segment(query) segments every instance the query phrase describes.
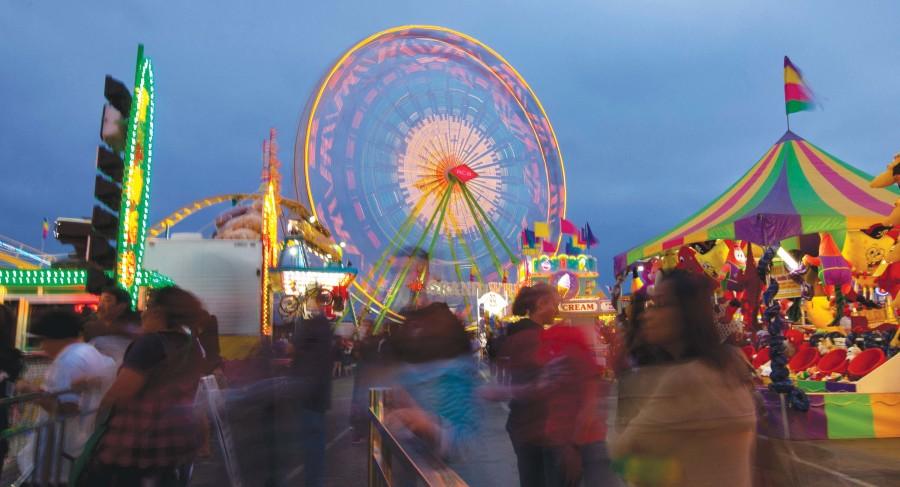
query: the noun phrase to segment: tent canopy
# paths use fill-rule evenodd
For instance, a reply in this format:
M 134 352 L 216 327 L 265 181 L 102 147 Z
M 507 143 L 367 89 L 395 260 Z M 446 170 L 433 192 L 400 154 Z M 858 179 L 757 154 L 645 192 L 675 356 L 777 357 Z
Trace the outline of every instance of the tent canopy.
M 820 232 L 863 229 L 883 221 L 891 212 L 900 192 L 896 187 L 873 189 L 868 186 L 873 177 L 843 162 L 788 130 L 741 179 L 707 206 L 668 232 L 625 253 L 617 255 L 614 260 L 616 274 L 622 273 L 632 263 L 688 244 L 716 239 L 744 240 L 763 245 L 775 245 L 787 238 Z

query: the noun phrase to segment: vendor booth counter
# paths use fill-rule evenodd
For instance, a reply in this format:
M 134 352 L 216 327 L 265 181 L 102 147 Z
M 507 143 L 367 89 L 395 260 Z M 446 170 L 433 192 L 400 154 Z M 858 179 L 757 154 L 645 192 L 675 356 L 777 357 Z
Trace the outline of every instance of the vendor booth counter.
M 810 404 L 810 409 L 804 413 L 788 408 L 785 397 L 767 389 L 761 391 L 764 400 L 766 417 L 762 427 L 768 427 L 767 433 L 772 437 L 795 440 L 900 438 L 900 360 L 899 354 L 856 382 L 798 381 L 797 386 L 806 391 Z

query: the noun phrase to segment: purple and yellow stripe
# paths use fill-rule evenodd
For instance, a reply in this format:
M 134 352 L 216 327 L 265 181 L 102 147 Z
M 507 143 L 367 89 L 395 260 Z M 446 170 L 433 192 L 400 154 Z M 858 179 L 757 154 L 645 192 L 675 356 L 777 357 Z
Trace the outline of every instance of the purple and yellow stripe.
M 868 187 L 872 177 L 850 166 L 789 131 L 734 185 L 699 212 L 668 232 L 615 258 L 615 269 L 618 274 L 632 263 L 687 244 L 714 239 L 729 239 L 746 240 L 762 245 L 773 245 L 792 237 L 820 232 L 831 232 L 863 229 L 880 222 L 891 212 L 897 193 L 888 189 L 875 189 Z

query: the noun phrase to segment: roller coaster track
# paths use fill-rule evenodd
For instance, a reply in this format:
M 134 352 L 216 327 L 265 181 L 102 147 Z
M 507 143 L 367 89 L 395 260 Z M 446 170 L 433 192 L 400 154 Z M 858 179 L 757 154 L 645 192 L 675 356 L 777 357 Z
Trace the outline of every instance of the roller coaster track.
M 164 218 L 150 228 L 149 233 L 150 237 L 157 237 L 168 229 L 170 229 L 186 218 L 197 212 L 210 207 L 227 202 L 238 202 L 252 200 L 259 200 L 262 196 L 256 193 L 231 193 L 206 198 L 195 201 L 177 210 Z M 281 202 L 283 208 L 288 210 L 301 219 L 306 220 L 312 215 L 310 211 L 298 201 L 282 197 Z M 330 238 L 330 232 L 316 221 L 316 229 L 324 236 Z
M 49 267 L 53 259 L 47 254 L 6 236 L 0 235 L 0 262 L 5 263 L 19 269 L 37 269 L 45 267 Z

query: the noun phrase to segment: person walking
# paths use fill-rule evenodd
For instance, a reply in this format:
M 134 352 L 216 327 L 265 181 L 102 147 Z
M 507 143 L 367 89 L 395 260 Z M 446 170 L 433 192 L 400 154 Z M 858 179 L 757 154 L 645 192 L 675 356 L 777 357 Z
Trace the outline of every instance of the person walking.
M 325 413 L 331 408 L 332 375 L 330 366 L 335 342 L 331 320 L 324 314 L 324 307 L 329 300 L 325 292 L 317 291 L 307 301 L 307 310 L 309 317 L 302 320 L 294 337 L 294 356 L 292 366 L 292 372 L 299 397 L 299 418 L 304 464 L 304 485 L 308 487 L 318 487 L 324 485 L 325 463 Z
M 140 333 L 140 316 L 130 309 L 131 296 L 121 288 L 113 285 L 102 290 L 95 319 L 85 324 L 85 339 L 103 354 L 114 359 L 117 366 L 122 366 L 125 352 L 131 343 Z
M 202 428 L 194 412 L 194 399 L 204 367 L 203 351 L 196 337 L 195 325 L 207 316 L 200 301 L 192 294 L 178 287 L 168 287 L 153 291 L 141 318 L 143 335 L 136 339 L 126 352 L 118 376 L 101 403 L 101 410 L 109 412 L 107 431 L 100 441 L 90 467 L 88 485 L 102 487 L 129 487 L 133 486 L 182 487 L 188 484 L 194 459 L 202 443 Z
M 96 413 L 104 393 L 113 381 L 116 371 L 114 360 L 98 352 L 96 348 L 83 342 L 81 337 L 82 325 L 81 317 L 69 310 L 52 310 L 39 315 L 30 327 L 30 333 L 41 339 L 40 348 L 52 361 L 45 374 L 42 386 L 37 388 L 27 384 L 17 384 L 17 393 L 42 392 L 63 394 L 41 397 L 36 402 L 42 409 L 38 416 L 38 424 L 54 415 L 66 415 L 64 435 L 64 454 L 73 457 L 79 456 L 94 429 Z M 35 438 L 33 435 L 18 456 L 20 470 L 29 471 L 34 458 Z M 68 477 L 69 462 L 62 462 L 60 475 Z
M 425 442 L 438 455 L 454 463 L 462 463 L 476 439 L 482 416 L 482 408 L 476 390 L 480 384 L 477 365 L 471 351 L 469 336 L 464 325 L 445 303 L 436 302 L 407 313 L 405 323 L 399 326 L 392 338 L 398 358 L 401 362 L 396 374 L 397 388 L 394 399 L 394 409 L 388 417 L 388 422 L 401 424 Z
M 19 379 L 24 366 L 22 353 L 15 346 L 16 324 L 15 317 L 12 311 L 4 305 L 0 303 L 0 398 L 7 398 L 11 396 L 14 383 Z M 2 406 L 0 410 L 0 430 L 5 430 L 10 427 L 9 406 Z M 3 437 L 0 441 L 0 474 L 9 450 L 9 440 Z
M 545 462 L 544 431 L 546 416 L 546 401 L 537 391 L 537 383 L 543 367 L 539 352 L 541 348 L 541 336 L 544 326 L 553 324 L 557 316 L 560 299 L 557 291 L 547 284 L 540 283 L 533 286 L 521 288 L 513 303 L 512 313 L 522 318 L 508 326 L 500 356 L 506 357 L 511 379 L 511 390 L 515 390 L 509 403 L 509 414 L 506 427 L 516 455 L 521 487 L 539 487 L 545 485 Z
M 611 455 L 624 471 L 637 477 L 625 479 L 635 484 L 655 486 L 714 486 L 749 487 L 752 483 L 752 459 L 756 430 L 756 412 L 752 392 L 752 374 L 736 347 L 720 343 L 709 288 L 704 277 L 675 269 L 658 280 L 645 310 L 635 309 L 632 314 L 630 349 L 633 362 L 642 366 L 622 375 L 619 388 L 620 404 L 609 444 Z

